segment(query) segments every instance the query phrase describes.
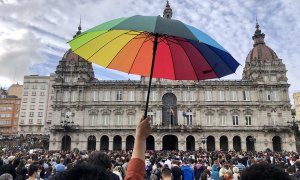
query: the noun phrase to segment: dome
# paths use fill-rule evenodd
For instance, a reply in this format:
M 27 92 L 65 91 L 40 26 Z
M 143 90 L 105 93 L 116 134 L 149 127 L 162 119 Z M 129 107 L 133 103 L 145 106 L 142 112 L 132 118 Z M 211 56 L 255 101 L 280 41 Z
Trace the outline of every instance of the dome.
M 257 25 L 256 23 L 256 30 L 254 35 L 252 38 L 254 41 L 253 48 L 248 54 L 247 59 L 246 57 L 246 62 L 249 62 L 253 60 L 259 60 L 263 61 L 263 62 L 268 60 L 271 61 L 275 60 L 278 58 L 275 52 L 269 47 L 265 44 L 264 40 L 265 34 L 260 31 L 258 23 Z
M 267 60 L 272 61 L 278 58 L 275 52 L 269 47 L 264 44 L 259 44 L 255 46 L 254 46 L 252 50 L 248 53 L 246 60 L 246 62 L 251 62 L 249 61 L 256 60 L 267 61 Z
M 65 61 L 72 61 L 77 62 L 80 60 L 78 59 L 85 60 L 82 58 L 78 55 L 73 52 L 72 51 L 71 49 L 67 51 L 64 55 L 62 60 Z

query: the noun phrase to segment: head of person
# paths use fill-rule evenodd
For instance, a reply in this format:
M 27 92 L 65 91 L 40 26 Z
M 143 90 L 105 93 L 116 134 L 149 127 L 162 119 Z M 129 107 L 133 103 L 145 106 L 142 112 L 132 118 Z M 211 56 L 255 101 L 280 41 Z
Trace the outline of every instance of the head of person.
M 8 173 L 5 173 L 0 176 L 0 180 L 13 180 L 13 176 L 12 175 Z
M 291 179 L 288 174 L 274 165 L 267 163 L 259 163 L 261 164 L 257 164 L 250 166 L 251 167 L 245 169 L 241 175 L 241 180 L 264 180 L 268 179 L 273 180 L 289 180 Z
M 37 164 L 34 163 L 32 164 L 28 167 L 28 175 L 31 177 L 33 177 L 38 173 L 39 167 Z
M 233 167 L 233 173 L 239 173 L 239 169 L 237 167 Z
M 89 157 L 87 161 L 88 163 L 97 167 L 100 169 L 105 170 L 110 170 L 112 167 L 112 162 L 110 157 L 106 154 L 99 151 L 93 151 Z
M 171 170 L 167 167 L 166 167 L 162 169 L 162 179 L 165 180 L 172 180 L 172 174 Z

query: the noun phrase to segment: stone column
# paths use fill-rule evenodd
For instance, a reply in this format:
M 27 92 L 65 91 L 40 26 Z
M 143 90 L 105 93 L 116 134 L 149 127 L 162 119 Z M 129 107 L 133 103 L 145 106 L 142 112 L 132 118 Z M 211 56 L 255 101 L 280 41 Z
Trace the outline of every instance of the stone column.
M 186 141 L 178 141 L 178 150 L 182 151 L 186 151 Z
M 228 150 L 233 150 L 234 149 L 233 144 L 233 140 L 228 138 Z
M 162 150 L 162 141 L 157 140 L 159 141 L 155 141 L 155 150 L 158 151 Z
M 220 142 L 219 138 L 217 139 L 215 139 L 215 150 L 219 151 L 220 149 Z
M 121 148 L 122 150 L 126 150 L 126 139 L 125 141 L 123 140 L 121 141 L 122 145 L 121 143 Z
M 242 151 L 247 151 L 246 140 L 246 138 L 242 138 L 244 139 L 241 139 L 241 147 Z
M 109 141 L 109 150 L 113 150 L 113 141 Z

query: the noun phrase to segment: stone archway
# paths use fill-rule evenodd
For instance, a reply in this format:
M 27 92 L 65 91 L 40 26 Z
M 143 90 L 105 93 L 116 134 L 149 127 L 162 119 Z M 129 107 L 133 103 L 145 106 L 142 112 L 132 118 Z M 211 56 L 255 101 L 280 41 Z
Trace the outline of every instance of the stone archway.
M 178 140 L 177 136 L 173 135 L 165 135 L 163 138 L 163 148 L 161 149 L 166 150 L 178 150 Z
M 207 139 L 207 143 L 206 141 L 207 147 L 207 151 L 215 151 L 215 138 L 212 136 L 208 136 Z
M 240 136 L 234 136 L 233 139 L 233 149 L 236 151 L 241 151 L 241 140 Z
M 247 151 L 252 151 L 250 152 L 255 151 L 255 138 L 251 137 L 253 136 L 248 136 L 246 139 L 246 145 Z
M 186 140 L 186 150 L 189 151 L 195 151 L 195 138 L 191 135 L 187 137 Z
M 280 152 L 282 151 L 282 141 L 280 137 L 279 136 L 275 136 L 272 138 L 273 150 L 273 151 Z
M 134 137 L 132 135 L 128 135 L 130 136 L 127 136 L 126 141 L 126 150 L 132 150 L 134 145 Z
M 220 139 L 220 150 L 227 151 L 228 151 L 228 140 L 227 136 L 221 136 Z
M 92 151 L 96 150 L 96 137 L 93 135 L 92 135 L 88 137 L 87 145 L 87 149 L 88 151 Z
M 177 115 L 177 100 L 176 96 L 172 93 L 167 93 L 163 95 L 162 100 L 163 105 L 162 108 L 162 124 L 163 126 L 176 125 L 178 124 Z
M 65 151 L 69 151 L 71 148 L 71 137 L 67 135 L 63 136 L 62 140 L 61 144 L 62 142 L 61 146 L 61 150 Z
M 115 151 L 123 149 L 122 148 L 122 140 L 121 136 L 117 135 L 113 138 L 113 150 Z
M 146 150 L 155 150 L 155 141 L 153 136 L 151 135 L 149 135 L 146 140 Z
M 109 137 L 105 135 L 101 137 L 100 144 L 100 150 L 103 151 L 108 151 L 109 149 Z

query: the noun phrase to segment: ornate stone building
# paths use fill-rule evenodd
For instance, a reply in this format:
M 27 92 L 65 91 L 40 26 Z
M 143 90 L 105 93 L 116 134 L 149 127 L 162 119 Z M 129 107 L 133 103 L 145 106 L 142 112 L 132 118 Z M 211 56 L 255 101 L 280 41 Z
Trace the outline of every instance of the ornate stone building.
M 153 82 L 148 115 L 151 117 L 152 133 L 147 140 L 147 149 L 164 150 L 176 149 L 183 150 L 196 150 L 203 148 L 210 150 L 264 150 L 269 149 L 278 151 L 285 150 L 295 150 L 295 139 L 286 122 L 291 119 L 290 110 L 290 100 L 288 94 L 288 86 L 285 66 L 272 49 L 267 46 L 264 41 L 264 36 L 257 23 L 255 33 L 253 37 L 254 44 L 246 59 L 242 80 L 176 81 L 157 79 Z M 109 150 L 132 149 L 136 124 L 142 116 L 145 106 L 148 78 L 142 76 L 140 80 L 99 80 L 95 78 L 91 63 L 81 58 L 68 50 L 58 64 L 55 74 L 56 76 L 53 86 L 55 95 L 53 103 L 53 116 L 50 139 L 50 150 L 66 149 L 95 150 Z M 169 5 L 167 13 L 172 13 Z

